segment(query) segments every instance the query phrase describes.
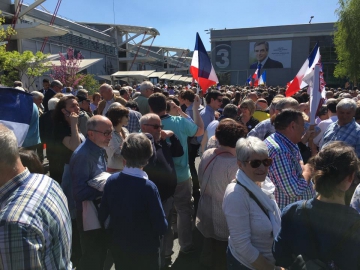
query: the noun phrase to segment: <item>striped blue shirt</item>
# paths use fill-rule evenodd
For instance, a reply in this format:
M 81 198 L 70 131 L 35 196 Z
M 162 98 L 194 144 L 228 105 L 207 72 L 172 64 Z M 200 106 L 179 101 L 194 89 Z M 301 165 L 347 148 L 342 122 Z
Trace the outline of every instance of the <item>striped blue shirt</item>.
M 281 210 L 291 203 L 305 199 L 310 199 L 314 197 L 315 193 L 311 184 L 309 185 L 302 175 L 302 168 L 300 162 L 302 162 L 302 158 L 298 146 L 292 142 L 282 134 L 277 132 L 268 137 L 265 141 L 269 151 L 269 157 L 273 159 L 273 163 L 269 169 L 268 175 L 276 187 L 275 192 L 275 197 L 279 207 Z
M 325 131 L 324 136 L 323 143 L 322 147 L 323 147 L 327 144 L 332 141 L 340 141 L 344 142 L 353 147 L 358 157 L 360 157 L 360 125 L 356 123 L 354 119 L 351 122 L 343 126 L 339 126 L 337 121 L 329 125 L 328 129 Z
M 67 204 L 67 200 L 60 187 L 55 181 L 45 175 L 37 174 L 32 174 L 26 169 L 24 171 L 0 187 L 0 269 L 30 269 L 34 270 L 41 269 L 72 269 L 72 264 L 70 260 L 71 252 L 71 239 L 72 235 L 71 222 Z

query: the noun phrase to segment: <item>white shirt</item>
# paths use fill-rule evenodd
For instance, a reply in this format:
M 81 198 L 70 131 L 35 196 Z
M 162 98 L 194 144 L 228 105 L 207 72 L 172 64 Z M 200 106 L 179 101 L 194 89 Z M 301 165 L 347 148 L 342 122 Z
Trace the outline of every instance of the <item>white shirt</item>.
M 274 264 L 275 260 L 272 254 L 272 246 L 273 242 L 272 229 L 272 225 L 269 219 L 253 199 L 251 199 L 247 191 L 239 185 L 235 183 L 230 183 L 227 187 L 225 193 L 222 207 L 225 215 L 230 235 L 228 243 L 229 248 L 233 257 L 250 269 L 256 269 L 251 265 L 258 257 L 260 253 L 263 256 L 269 261 Z
M 338 120 L 338 118 L 335 114 L 335 116 L 332 116 L 328 119 L 321 121 L 318 125 L 321 131 L 320 132 L 313 140 L 314 144 L 320 147 L 322 146 L 323 142 L 323 140 L 324 134 L 327 129 L 330 125 Z
M 265 67 L 264 66 L 264 65 L 268 59 L 270 57 L 267 56 L 260 64 L 261 64 L 261 68 Z M 259 61 L 258 64 L 259 65 Z M 259 74 L 258 73 L 258 75 L 259 75 Z
M 135 177 L 146 179 L 148 180 L 148 176 L 147 173 L 142 170 L 138 168 L 128 167 L 126 165 L 121 173 L 127 174 Z
M 106 104 L 102 113 L 103 116 L 106 114 L 110 106 L 114 101 L 113 97 L 111 100 L 107 101 L 106 100 Z
M 207 135 L 209 140 L 212 136 L 216 135 L 215 134 L 215 131 L 218 125 L 219 125 L 219 121 L 217 120 L 212 120 L 214 121 L 210 122 L 206 129 Z

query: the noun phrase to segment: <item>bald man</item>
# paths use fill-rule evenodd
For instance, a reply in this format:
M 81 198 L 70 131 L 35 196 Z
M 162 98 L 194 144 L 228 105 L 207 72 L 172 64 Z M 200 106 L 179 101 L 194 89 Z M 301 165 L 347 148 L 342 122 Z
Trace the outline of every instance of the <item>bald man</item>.
M 105 230 L 99 226 L 97 228 L 94 224 L 99 223 L 97 219 L 91 224 L 86 223 L 86 220 L 83 220 L 83 202 L 87 201 L 91 201 L 96 205 L 100 203 L 103 192 L 89 186 L 88 181 L 94 178 L 106 170 L 105 153 L 104 147 L 108 146 L 112 137 L 113 127 L 111 121 L 106 117 L 99 115 L 95 115 L 88 120 L 87 125 L 87 139 L 74 152 L 69 162 L 71 178 L 73 185 L 74 198 L 76 203 L 77 216 L 76 217 L 79 231 L 82 250 L 82 256 L 76 269 L 84 270 L 91 269 L 103 269 L 105 259 L 107 250 L 107 246 Z

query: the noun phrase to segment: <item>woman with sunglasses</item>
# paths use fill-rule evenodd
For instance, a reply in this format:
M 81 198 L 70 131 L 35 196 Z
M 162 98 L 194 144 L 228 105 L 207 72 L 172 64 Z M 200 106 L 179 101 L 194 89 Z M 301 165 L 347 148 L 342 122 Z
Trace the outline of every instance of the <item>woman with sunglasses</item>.
M 119 103 L 113 103 L 110 107 L 106 115 L 112 123 L 114 128 L 113 134 L 109 144 L 105 149 L 107 154 L 108 159 L 107 164 L 107 172 L 112 173 L 121 171 L 124 167 L 124 161 L 123 157 L 121 153 L 122 146 L 125 139 L 129 134 L 129 131 L 123 126 L 127 126 L 129 119 L 129 110 L 123 106 Z
M 269 167 L 272 163 L 272 159 L 269 158 L 266 143 L 255 137 L 249 137 L 245 139 L 242 138 L 236 142 L 236 151 L 237 163 L 239 168 L 237 172 L 235 181 L 227 186 L 223 202 L 223 208 L 230 234 L 227 252 L 227 270 L 253 269 L 270 270 L 275 269 L 275 261 L 271 251 L 274 238 L 278 233 L 280 229 L 280 211 L 276 203 L 274 196 L 275 187 L 267 175 Z
M 196 220 L 196 226 L 205 238 L 203 244 L 203 248 L 200 260 L 202 265 L 207 266 L 211 269 L 226 269 L 226 250 L 229 233 L 224 215 L 222 211 L 222 203 L 225 190 L 228 184 L 234 179 L 237 168 L 236 161 L 235 146 L 238 139 L 246 136 L 247 132 L 247 128 L 232 119 L 226 118 L 220 122 L 215 131 L 215 137 L 219 143 L 219 147 L 206 150 L 203 154 L 200 162 L 198 171 L 201 196 L 198 205 Z

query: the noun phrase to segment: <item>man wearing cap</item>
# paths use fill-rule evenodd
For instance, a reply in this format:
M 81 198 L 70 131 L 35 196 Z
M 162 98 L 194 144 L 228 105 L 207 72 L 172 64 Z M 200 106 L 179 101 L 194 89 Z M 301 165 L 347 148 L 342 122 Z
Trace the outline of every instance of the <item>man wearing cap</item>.
M 90 117 L 94 116 L 90 108 L 90 102 L 91 102 L 89 98 L 88 97 L 88 91 L 84 89 L 79 89 L 76 96 L 77 97 L 79 106 L 81 111 L 82 111 L 88 115 Z

